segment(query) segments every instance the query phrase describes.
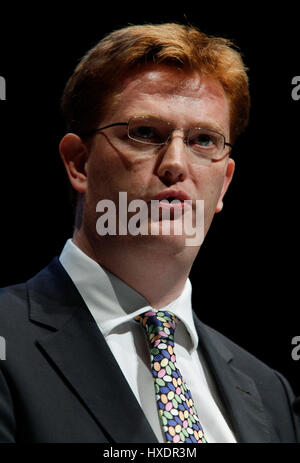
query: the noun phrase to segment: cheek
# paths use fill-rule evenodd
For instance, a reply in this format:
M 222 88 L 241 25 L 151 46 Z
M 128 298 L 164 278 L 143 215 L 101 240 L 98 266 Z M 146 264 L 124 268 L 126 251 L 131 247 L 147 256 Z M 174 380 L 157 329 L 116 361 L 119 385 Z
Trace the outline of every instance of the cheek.
M 155 162 L 153 158 L 147 159 L 136 160 L 136 162 L 130 165 L 122 174 L 123 182 L 117 184 L 117 188 L 119 188 L 122 183 L 125 186 L 128 193 L 128 199 L 143 199 L 150 186 L 153 179 L 153 173 Z
M 204 204 L 205 216 L 206 220 L 210 223 L 215 212 L 218 201 L 221 193 L 224 180 L 224 167 L 219 165 L 213 165 L 209 167 L 198 168 L 197 173 L 196 180 L 197 198 L 204 200 Z
M 151 181 L 152 174 L 154 166 L 153 159 L 134 159 L 128 157 L 116 155 L 115 152 L 108 156 L 106 152 L 105 158 L 98 154 L 91 153 L 88 166 L 88 188 L 89 196 L 96 202 L 102 199 L 111 199 L 117 202 L 119 192 L 128 192 L 128 200 L 144 197 L 144 193 L 147 186 Z
M 223 183 L 224 179 L 225 171 L 224 167 L 216 164 L 211 164 L 208 166 L 200 166 L 196 169 L 194 169 L 193 175 L 198 191 L 203 194 L 208 198 L 208 197 L 212 198 L 219 194 L 222 188 Z M 205 199 L 204 197 L 199 199 Z

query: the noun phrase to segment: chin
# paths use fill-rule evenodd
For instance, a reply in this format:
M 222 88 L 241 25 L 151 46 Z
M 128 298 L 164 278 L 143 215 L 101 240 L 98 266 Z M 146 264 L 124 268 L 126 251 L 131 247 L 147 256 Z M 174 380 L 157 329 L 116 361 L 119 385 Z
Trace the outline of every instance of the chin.
M 166 222 L 158 221 L 160 222 L 152 222 L 148 227 L 148 234 L 138 238 L 146 244 L 151 242 L 151 246 L 154 246 L 161 251 L 182 252 L 190 248 L 193 253 L 198 251 L 203 241 L 203 237 L 197 235 L 191 236 L 185 234 L 181 229 L 179 225 L 176 221 Z

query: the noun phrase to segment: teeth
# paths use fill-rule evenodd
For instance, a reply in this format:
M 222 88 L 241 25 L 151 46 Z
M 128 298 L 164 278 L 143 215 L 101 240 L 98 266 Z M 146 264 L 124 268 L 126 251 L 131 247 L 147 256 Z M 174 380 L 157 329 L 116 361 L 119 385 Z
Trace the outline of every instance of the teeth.
M 169 203 L 173 201 L 173 200 L 180 201 L 178 198 L 174 197 L 168 197 L 167 199 Z
M 177 203 L 182 202 L 182 200 L 176 197 L 166 197 L 168 198 L 164 198 L 159 201 L 161 201 L 171 203 L 172 201 L 176 201 Z

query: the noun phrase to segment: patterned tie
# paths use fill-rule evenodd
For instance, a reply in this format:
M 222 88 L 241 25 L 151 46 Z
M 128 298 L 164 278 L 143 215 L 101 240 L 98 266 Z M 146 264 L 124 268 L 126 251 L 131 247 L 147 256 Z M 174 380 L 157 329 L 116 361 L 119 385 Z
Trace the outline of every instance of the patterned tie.
M 198 418 L 191 394 L 179 370 L 176 365 L 176 359 L 174 351 L 174 335 L 176 324 L 179 320 L 171 312 L 163 311 L 149 311 L 136 317 L 135 320 L 140 322 L 145 330 L 150 348 L 151 360 L 151 365 L 158 408 L 162 426 L 164 432 L 168 443 L 206 443 L 204 432 Z

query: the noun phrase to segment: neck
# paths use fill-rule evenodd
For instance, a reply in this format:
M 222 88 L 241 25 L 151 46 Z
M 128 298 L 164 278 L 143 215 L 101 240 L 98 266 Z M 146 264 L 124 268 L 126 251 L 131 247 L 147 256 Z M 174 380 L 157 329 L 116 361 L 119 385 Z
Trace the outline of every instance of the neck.
M 81 228 L 74 233 L 73 242 L 91 258 L 122 280 L 142 295 L 152 307 L 159 309 L 167 305 L 180 296 L 183 290 L 198 249 L 192 247 L 180 246 L 174 242 L 164 242 L 161 236 L 151 240 L 146 241 L 137 237 L 122 239 L 125 237 L 102 237 L 96 241 L 88 237 L 87 233 Z

